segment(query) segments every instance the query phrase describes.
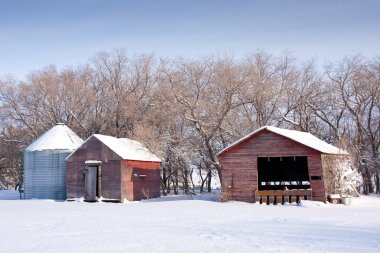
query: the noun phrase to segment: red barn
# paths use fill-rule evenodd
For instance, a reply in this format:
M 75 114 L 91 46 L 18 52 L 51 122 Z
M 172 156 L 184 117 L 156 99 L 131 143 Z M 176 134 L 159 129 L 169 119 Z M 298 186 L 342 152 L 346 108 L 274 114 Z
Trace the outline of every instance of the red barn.
M 122 201 L 126 199 L 131 201 L 159 197 L 160 195 L 160 159 L 139 142 L 124 138 L 118 138 L 97 134 L 95 134 L 90 137 L 76 150 L 66 159 L 67 167 L 67 199 L 84 197 L 85 201 L 96 201 L 100 198 L 111 201 Z
M 270 126 L 264 126 L 242 138 L 218 153 L 221 165 L 222 201 L 234 200 L 250 202 L 258 201 L 267 203 L 292 202 L 302 199 L 310 199 L 325 202 L 327 196 L 330 192 L 333 179 L 332 177 L 334 168 L 331 167 L 332 161 L 348 159 L 348 153 L 321 140 L 309 133 L 292 130 L 282 129 Z

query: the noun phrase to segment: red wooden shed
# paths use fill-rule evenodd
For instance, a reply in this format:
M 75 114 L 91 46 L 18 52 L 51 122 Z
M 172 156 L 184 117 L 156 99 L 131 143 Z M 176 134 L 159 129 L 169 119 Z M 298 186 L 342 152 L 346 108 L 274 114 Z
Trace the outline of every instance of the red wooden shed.
M 304 198 L 325 202 L 331 186 L 334 179 L 329 175 L 335 175 L 331 171 L 335 169 L 331 167 L 331 160 L 348 160 L 348 152 L 329 144 L 308 133 L 292 130 L 288 130 L 270 126 L 264 126 L 242 138 L 218 153 L 221 166 L 221 188 L 223 201 L 234 200 L 250 202 L 260 201 L 265 202 L 286 202 L 293 198 L 292 202 Z
M 67 167 L 67 199 L 84 197 L 85 201 L 96 201 L 100 198 L 111 201 L 122 201 L 126 199 L 130 201 L 159 197 L 160 195 L 160 159 L 139 142 L 125 138 L 117 138 L 99 134 L 95 134 L 90 137 L 76 150 L 66 159 Z

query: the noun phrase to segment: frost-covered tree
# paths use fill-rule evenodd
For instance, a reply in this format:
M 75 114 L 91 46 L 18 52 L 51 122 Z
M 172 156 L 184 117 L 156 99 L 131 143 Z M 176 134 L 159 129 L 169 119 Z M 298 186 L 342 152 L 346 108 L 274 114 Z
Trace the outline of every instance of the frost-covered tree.
M 265 125 L 272 125 L 309 132 L 332 144 L 345 147 L 353 157 L 351 163 L 361 175 L 363 193 L 380 192 L 380 58 L 365 59 L 359 56 L 350 57 L 326 65 L 325 71 L 321 71 L 313 61 L 301 63 L 289 54 L 277 56 L 258 51 L 241 58 L 211 56 L 192 59 L 159 59 L 151 55 L 130 56 L 123 49 L 110 52 L 97 53 L 86 65 L 58 69 L 53 65 L 31 73 L 26 81 L 21 82 L 9 77 L 0 79 L 0 156 L 1 180 L 13 185 L 17 183 L 16 176 L 11 176 L 10 172 L 17 174 L 19 170 L 20 154 L 26 145 L 57 122 L 64 122 L 83 138 L 98 133 L 131 138 L 140 140 L 162 158 L 162 185 L 164 192 L 186 190 L 196 187 L 188 175 L 198 173 L 201 189 L 211 190 L 212 179 L 220 169 L 217 152 L 258 127 Z M 357 176 L 343 171 L 341 179 L 349 181 Z M 342 184 L 340 178 L 337 183 Z

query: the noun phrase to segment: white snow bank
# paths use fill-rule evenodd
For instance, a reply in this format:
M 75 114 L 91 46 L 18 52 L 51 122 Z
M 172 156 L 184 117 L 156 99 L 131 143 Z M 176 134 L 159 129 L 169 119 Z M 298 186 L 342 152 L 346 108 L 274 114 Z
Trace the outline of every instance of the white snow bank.
M 298 205 L 300 207 L 327 207 L 331 204 L 328 203 L 325 203 L 318 201 L 303 200 L 302 199 Z
M 0 252 L 12 253 L 19 252 L 74 252 L 166 252 L 240 252 L 340 252 L 344 253 L 357 252 L 379 252 L 380 248 L 380 198 L 373 197 L 355 198 L 352 206 L 328 205 L 324 208 L 305 201 L 305 208 L 296 206 L 264 205 L 235 202 L 222 203 L 218 202 L 194 200 L 151 202 L 147 201 L 130 204 L 68 202 L 48 202 L 36 200 L 0 201 L 1 218 L 0 223 L 1 230 L 0 235 L 2 243 Z
M 206 193 L 198 194 L 194 195 L 190 194 L 187 195 L 183 194 L 176 195 L 172 194 L 165 196 L 161 196 L 160 198 L 156 198 L 144 200 L 141 201 L 144 202 L 157 202 L 170 201 L 189 200 L 199 200 L 208 201 L 219 202 L 220 200 L 220 196 L 219 192 L 213 192 L 211 193 Z
M 351 206 L 357 207 L 360 208 L 374 208 L 379 207 L 380 203 L 380 195 L 376 195 L 374 194 L 372 195 L 367 195 L 369 196 L 364 195 L 360 195 L 360 197 L 359 198 L 353 197 L 352 200 Z M 380 217 L 379 218 L 380 220 Z

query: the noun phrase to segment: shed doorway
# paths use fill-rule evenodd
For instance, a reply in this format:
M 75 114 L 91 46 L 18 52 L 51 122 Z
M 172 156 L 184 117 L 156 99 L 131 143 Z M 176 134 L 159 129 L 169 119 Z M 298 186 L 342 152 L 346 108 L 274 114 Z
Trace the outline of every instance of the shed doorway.
M 96 202 L 101 196 L 101 166 L 96 164 L 86 164 L 85 175 L 85 193 L 84 200 L 88 202 Z
M 310 182 L 308 169 L 307 156 L 292 156 L 290 157 L 258 157 L 258 190 L 273 190 L 296 189 L 310 189 Z

